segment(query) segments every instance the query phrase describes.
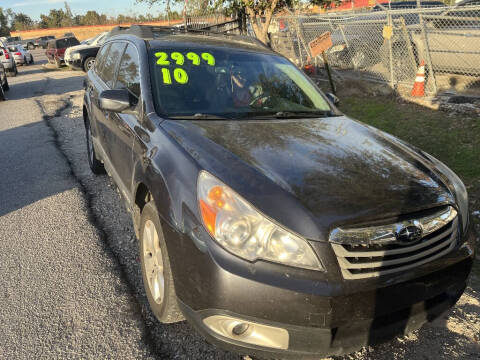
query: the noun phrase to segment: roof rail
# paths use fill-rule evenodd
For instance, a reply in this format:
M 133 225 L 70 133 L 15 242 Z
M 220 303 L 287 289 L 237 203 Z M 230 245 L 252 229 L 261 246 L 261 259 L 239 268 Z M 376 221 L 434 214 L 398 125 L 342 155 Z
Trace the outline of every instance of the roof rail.
M 249 36 L 219 32 L 215 32 L 207 28 L 200 29 L 188 28 L 185 30 L 184 26 L 180 27 L 168 26 L 142 25 L 132 25 L 129 27 L 125 27 L 117 26 L 110 31 L 109 37 L 122 34 L 129 35 L 133 35 L 141 38 L 152 39 L 157 39 L 165 35 L 176 35 L 193 34 L 209 36 L 220 38 L 225 38 L 236 39 L 245 42 L 251 43 L 251 44 L 265 47 L 265 45 L 257 39 Z

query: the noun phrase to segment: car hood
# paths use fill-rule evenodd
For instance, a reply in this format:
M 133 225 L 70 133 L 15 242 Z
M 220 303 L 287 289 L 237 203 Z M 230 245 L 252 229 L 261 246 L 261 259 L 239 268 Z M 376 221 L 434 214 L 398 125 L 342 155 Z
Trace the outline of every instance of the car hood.
M 65 55 L 70 55 L 71 52 L 86 49 L 86 48 L 97 47 L 92 45 L 80 44 L 82 45 L 78 45 L 71 47 L 67 48 L 66 52 L 65 50 Z
M 427 160 L 397 139 L 378 130 L 343 116 L 318 119 L 243 121 L 180 121 L 187 131 L 182 133 L 206 138 L 210 141 L 199 146 L 198 140 L 191 143 L 181 139 L 185 149 L 199 158 L 206 156 L 225 157 L 218 152 L 227 151 L 292 195 L 309 211 L 318 222 L 327 227 L 344 223 L 360 222 L 410 213 L 455 201 L 452 194 Z M 177 139 L 184 135 L 176 134 Z M 235 165 L 235 172 L 240 169 Z M 254 204 L 261 208 L 262 204 Z

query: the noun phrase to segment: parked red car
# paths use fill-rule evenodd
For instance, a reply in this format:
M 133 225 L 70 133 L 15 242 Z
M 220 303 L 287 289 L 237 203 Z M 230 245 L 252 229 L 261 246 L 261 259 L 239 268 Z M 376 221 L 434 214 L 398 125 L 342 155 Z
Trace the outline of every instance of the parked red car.
M 78 45 L 81 43 L 74 37 L 65 37 L 67 38 L 62 38 L 50 40 L 47 45 L 46 55 L 49 63 L 55 63 L 57 67 L 61 67 L 62 63 L 64 63 L 64 56 L 65 50 L 69 47 Z

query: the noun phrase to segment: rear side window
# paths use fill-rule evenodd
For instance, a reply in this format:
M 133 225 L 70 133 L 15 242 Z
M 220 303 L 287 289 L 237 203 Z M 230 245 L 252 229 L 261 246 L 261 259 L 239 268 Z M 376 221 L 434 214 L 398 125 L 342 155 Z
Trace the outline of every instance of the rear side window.
M 72 37 L 72 38 L 67 39 L 67 45 L 68 45 L 67 47 L 75 46 L 80 44 L 78 40 L 76 38 Z
M 114 79 L 116 68 L 123 53 L 126 44 L 122 42 L 113 42 L 108 52 L 105 57 L 105 60 L 99 75 L 109 88 L 112 88 L 114 83 Z
M 57 49 L 62 49 L 68 47 L 68 44 L 67 39 L 59 39 L 61 40 L 57 40 L 55 45 Z
M 140 77 L 139 58 L 138 53 L 135 47 L 131 44 L 129 44 L 126 49 L 121 60 L 118 72 L 117 80 L 115 88 L 118 89 L 128 89 L 130 92 L 132 94 L 138 98 L 140 97 Z
M 100 49 L 97 55 L 95 65 L 95 70 L 97 74 L 100 74 L 103 68 L 103 66 L 105 62 L 106 56 L 108 52 L 111 45 L 112 44 L 107 44 Z

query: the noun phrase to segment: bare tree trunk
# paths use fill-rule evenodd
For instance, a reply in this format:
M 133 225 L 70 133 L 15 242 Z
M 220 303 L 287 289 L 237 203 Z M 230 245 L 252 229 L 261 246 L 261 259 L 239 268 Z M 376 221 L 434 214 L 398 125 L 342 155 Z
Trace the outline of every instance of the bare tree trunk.
M 246 12 L 249 17 L 254 31 L 258 39 L 265 44 L 268 44 L 269 39 L 268 38 L 268 31 L 273 15 L 278 3 L 278 0 L 273 0 L 267 9 L 266 8 L 264 14 L 265 16 L 265 22 L 263 25 L 260 21 L 260 25 L 257 21 L 257 15 L 262 15 L 257 13 L 254 7 L 256 5 L 250 6 L 248 4 L 249 0 L 243 0 L 245 7 Z

